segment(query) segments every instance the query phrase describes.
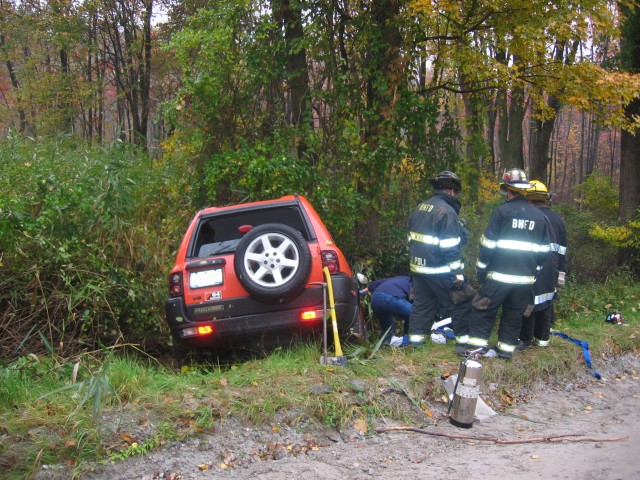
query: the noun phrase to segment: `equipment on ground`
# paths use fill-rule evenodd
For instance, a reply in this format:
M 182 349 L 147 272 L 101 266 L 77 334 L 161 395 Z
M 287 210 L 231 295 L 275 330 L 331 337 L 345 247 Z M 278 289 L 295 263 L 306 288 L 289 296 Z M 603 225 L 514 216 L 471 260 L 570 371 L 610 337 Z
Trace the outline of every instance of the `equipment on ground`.
M 323 329 L 324 351 L 323 357 L 321 359 L 321 364 L 326 365 L 346 366 L 347 362 L 347 358 L 343 354 L 340 343 L 338 327 L 336 318 L 332 284 L 331 280 L 331 276 L 328 268 L 324 266 L 323 270 L 325 277 L 326 283 L 323 284 L 323 289 L 325 293 L 323 319 Z M 327 314 L 326 303 L 327 295 L 329 302 L 329 310 L 331 318 L 334 342 L 335 356 L 330 358 L 327 354 Z
M 614 312 L 607 315 L 606 319 L 605 317 L 605 322 L 617 325 L 627 325 L 627 323 L 622 314 L 618 312 Z
M 463 428 L 470 428 L 472 427 L 482 380 L 482 371 L 483 367 L 481 363 L 471 356 L 460 363 L 460 367 L 449 408 L 450 423 L 455 426 Z

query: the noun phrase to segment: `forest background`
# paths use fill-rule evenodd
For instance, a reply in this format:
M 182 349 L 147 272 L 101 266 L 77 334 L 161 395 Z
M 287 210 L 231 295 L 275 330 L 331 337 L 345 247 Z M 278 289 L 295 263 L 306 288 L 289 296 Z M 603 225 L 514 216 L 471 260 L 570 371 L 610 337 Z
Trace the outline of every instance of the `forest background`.
M 172 1 L 144 0 L 65 1 L 0 0 L 0 358 L 9 362 L 28 353 L 70 355 L 88 347 L 132 343 L 152 353 L 166 350 L 168 339 L 163 317 L 168 272 L 188 221 L 198 208 L 276 197 L 297 192 L 310 198 L 355 269 L 379 277 L 406 272 L 406 218 L 413 207 L 429 194 L 428 178 L 444 168 L 457 172 L 464 182 L 462 215 L 472 230 L 467 262 L 472 278 L 476 244 L 492 209 L 501 201 L 496 185 L 504 168 L 521 167 L 548 185 L 556 209 L 564 215 L 570 234 L 570 282 L 605 281 L 613 274 L 639 274 L 640 206 L 640 11 L 635 1 L 332 0 L 328 1 L 262 0 Z

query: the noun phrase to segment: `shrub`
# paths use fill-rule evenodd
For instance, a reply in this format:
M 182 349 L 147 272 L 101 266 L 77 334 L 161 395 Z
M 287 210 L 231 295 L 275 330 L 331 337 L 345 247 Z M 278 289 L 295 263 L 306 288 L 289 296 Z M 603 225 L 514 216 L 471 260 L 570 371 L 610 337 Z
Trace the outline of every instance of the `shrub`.
M 0 147 L 0 248 L 2 252 L 0 286 L 0 352 L 5 359 L 24 353 L 55 349 L 59 353 L 70 354 L 79 348 L 94 347 L 100 342 L 110 343 L 126 341 L 145 342 L 159 332 L 162 301 L 164 297 L 164 273 L 169 262 L 167 255 L 176 248 L 180 238 L 168 232 L 165 222 L 172 203 L 167 187 L 170 183 L 162 166 L 131 146 L 116 143 L 106 149 L 88 148 L 62 139 L 36 144 L 28 140 L 11 139 Z

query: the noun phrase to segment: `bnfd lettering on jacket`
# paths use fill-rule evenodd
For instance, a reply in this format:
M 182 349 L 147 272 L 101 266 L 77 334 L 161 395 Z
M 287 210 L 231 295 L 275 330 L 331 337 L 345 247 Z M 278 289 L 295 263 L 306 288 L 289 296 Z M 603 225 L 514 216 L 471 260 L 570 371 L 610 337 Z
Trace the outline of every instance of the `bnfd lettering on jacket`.
M 512 221 L 512 228 L 516 229 L 529 230 L 534 230 L 535 226 L 535 221 L 526 219 L 518 219 L 514 218 Z
M 433 210 L 434 206 L 435 205 L 430 204 L 422 203 L 424 204 L 420 204 L 418 208 L 420 210 L 418 211 L 430 212 Z

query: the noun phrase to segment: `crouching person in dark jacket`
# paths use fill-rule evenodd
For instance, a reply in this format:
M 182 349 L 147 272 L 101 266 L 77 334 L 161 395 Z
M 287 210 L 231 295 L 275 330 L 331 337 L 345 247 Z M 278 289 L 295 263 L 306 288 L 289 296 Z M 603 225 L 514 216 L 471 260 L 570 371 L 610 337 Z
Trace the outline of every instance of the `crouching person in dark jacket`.
M 372 312 L 379 322 L 381 334 L 384 338 L 384 343 L 390 343 L 392 337 L 395 333 L 395 317 L 404 320 L 403 331 L 403 336 L 408 334 L 409 324 L 409 319 L 412 309 L 412 288 L 410 276 L 397 276 L 380 279 L 369 283 L 363 293 L 368 291 L 372 294 L 371 301 Z

